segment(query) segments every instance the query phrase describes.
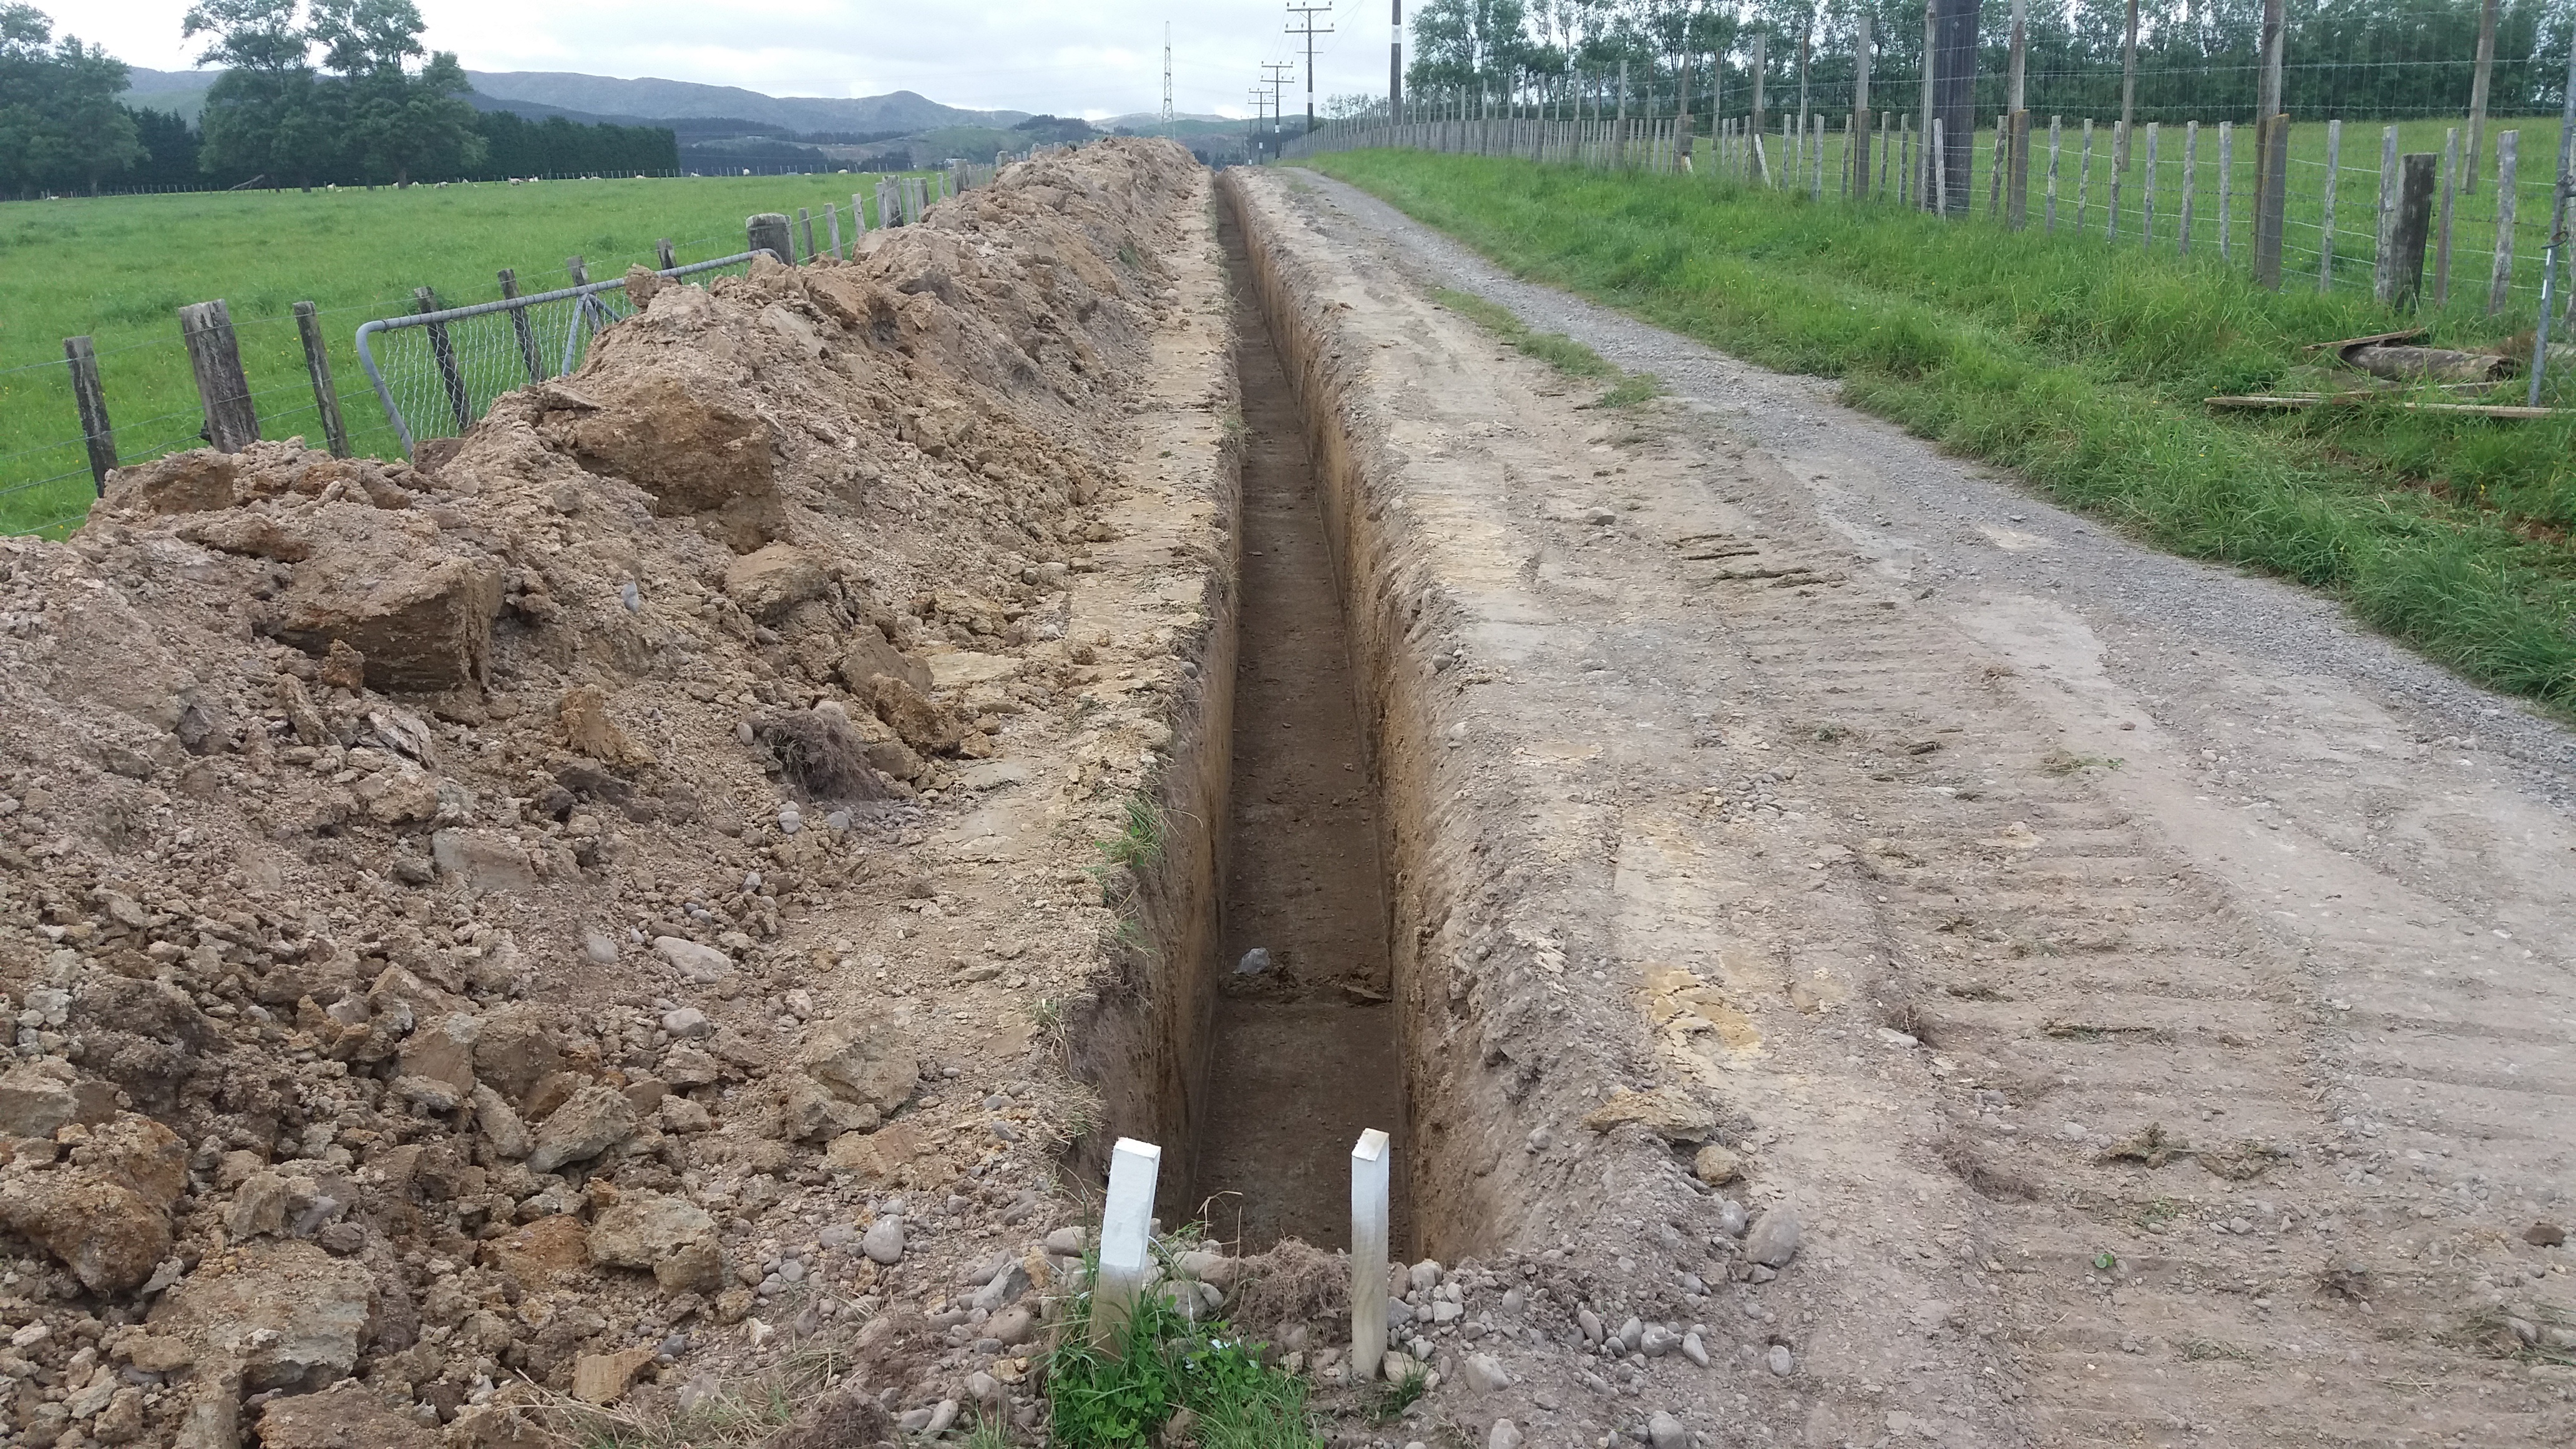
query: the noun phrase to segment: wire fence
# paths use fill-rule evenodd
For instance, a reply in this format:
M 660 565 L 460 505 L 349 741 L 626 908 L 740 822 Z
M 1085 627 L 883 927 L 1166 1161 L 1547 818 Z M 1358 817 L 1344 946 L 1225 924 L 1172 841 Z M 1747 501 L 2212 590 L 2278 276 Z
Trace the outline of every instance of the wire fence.
M 745 249 L 739 232 L 724 256 L 675 266 L 679 255 L 705 256 L 728 238 L 700 237 L 667 244 L 659 255 L 599 259 L 620 274 L 592 284 L 581 259 L 504 275 L 536 285 L 535 294 L 419 313 L 419 293 L 386 292 L 364 302 L 312 312 L 321 332 L 344 339 L 362 331 L 380 355 L 329 368 L 328 413 L 342 420 L 346 447 L 356 456 L 403 458 L 417 440 L 459 434 L 503 392 L 577 368 L 599 330 L 628 314 L 621 277 L 628 263 L 651 265 L 665 277 L 739 270 L 762 248 L 793 262 L 855 255 L 867 231 L 918 223 L 936 200 L 990 182 L 1006 155 L 993 165 L 961 163 L 929 175 L 855 177 L 870 188 L 839 204 L 786 216 L 769 246 Z M 208 443 L 213 430 L 201 399 L 175 409 L 166 405 L 189 388 L 187 351 L 174 333 L 96 350 L 89 355 L 93 387 L 103 377 L 112 396 L 142 396 L 163 405 L 140 420 L 120 416 L 94 440 L 71 404 L 80 388 L 69 357 L 0 369 L 0 534 L 60 535 L 81 522 L 101 487 L 97 464 L 128 466 Z M 312 348 L 300 340 L 296 316 L 279 314 L 232 323 L 236 352 L 253 360 L 264 385 L 242 388 L 258 437 L 326 439 L 326 406 L 311 377 Z
M 1986 32 L 1950 53 L 1937 44 L 1929 7 L 1913 11 L 1895 37 L 1854 22 L 1835 35 L 1839 54 L 1808 43 L 1784 59 L 1764 38 L 1742 33 L 1693 64 L 1580 66 L 1418 89 L 1396 106 L 1373 100 L 1284 148 L 1286 158 L 1368 146 L 1408 147 L 1643 171 L 1682 171 L 1831 200 L 1907 205 L 2249 266 L 2267 285 L 2369 292 L 2399 306 L 2536 317 L 2544 296 L 2564 288 L 2563 327 L 2576 323 L 2576 282 L 2549 276 L 2553 236 L 2571 169 L 2561 111 L 2567 105 L 2576 25 L 2524 23 L 2514 49 L 2469 30 L 2419 34 L 2407 45 L 2346 45 L 2311 23 L 2308 58 L 2285 52 L 2267 68 L 2258 48 L 2235 44 L 2161 65 L 2079 64 L 2013 44 L 2004 5 L 1986 5 Z M 2186 49 L 2169 29 L 2150 38 L 2169 62 Z M 2272 126 L 2251 124 L 2265 99 L 2275 107 Z M 2266 135 L 2282 174 L 2267 182 Z M 2410 200 L 2426 212 L 2418 229 L 2407 223 Z
M 576 371 L 601 330 L 633 314 L 622 277 L 531 296 L 368 321 L 356 331 L 356 350 L 377 398 L 406 455 L 415 454 L 422 439 L 463 435 L 502 394 Z M 765 249 L 659 271 L 658 276 L 674 279 L 745 270 Z

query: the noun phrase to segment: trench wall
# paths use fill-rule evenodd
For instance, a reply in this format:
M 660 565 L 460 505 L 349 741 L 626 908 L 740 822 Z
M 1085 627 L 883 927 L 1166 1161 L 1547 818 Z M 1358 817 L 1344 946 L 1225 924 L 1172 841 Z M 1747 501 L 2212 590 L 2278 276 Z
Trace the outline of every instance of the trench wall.
M 1342 308 L 1281 242 L 1282 218 L 1230 170 L 1218 176 L 1218 196 L 1244 234 L 1254 285 L 1299 402 L 1323 484 L 1327 531 L 1338 569 L 1369 763 L 1379 788 L 1389 908 L 1389 948 L 1403 1044 L 1406 1154 L 1399 1166 L 1410 1198 L 1414 1243 L 1393 1245 L 1404 1256 L 1434 1255 L 1448 1261 L 1510 1238 L 1519 1227 L 1517 1091 L 1527 1083 L 1500 1054 L 1485 1050 L 1470 961 L 1481 934 L 1467 883 L 1473 878 L 1476 825 L 1442 766 L 1437 733 L 1449 722 L 1432 657 L 1457 613 L 1405 531 L 1400 467 L 1373 424 L 1362 349 L 1346 347 L 1335 322 Z

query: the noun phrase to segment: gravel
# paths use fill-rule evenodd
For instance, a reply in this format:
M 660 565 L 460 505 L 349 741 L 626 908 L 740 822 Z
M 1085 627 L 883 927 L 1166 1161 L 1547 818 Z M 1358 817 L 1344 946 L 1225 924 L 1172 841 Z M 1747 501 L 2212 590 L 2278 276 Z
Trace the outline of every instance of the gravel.
M 2290 676 L 2333 675 L 2376 699 L 2427 735 L 2470 737 L 2525 788 L 2561 807 L 2576 804 L 2576 735 L 2522 702 L 2478 688 L 2351 621 L 2338 604 L 2282 583 L 2155 552 L 2082 515 L 2061 510 L 1999 470 L 1951 457 L 1891 424 L 1841 405 L 1833 380 L 1775 373 L 1553 288 L 1512 278 L 1459 244 L 1356 189 L 1311 172 L 1305 178 L 1424 279 L 1505 306 L 1535 331 L 1565 333 L 1624 369 L 1655 373 L 1673 395 L 1718 417 L 1779 458 L 1793 477 L 1812 484 L 1825 511 L 1903 541 L 1915 580 L 1939 591 L 2007 590 L 2042 594 L 2073 607 L 2105 637 L 2134 630 L 2204 641 Z M 2008 519 L 2052 546 L 2017 552 L 1993 546 L 1977 526 Z

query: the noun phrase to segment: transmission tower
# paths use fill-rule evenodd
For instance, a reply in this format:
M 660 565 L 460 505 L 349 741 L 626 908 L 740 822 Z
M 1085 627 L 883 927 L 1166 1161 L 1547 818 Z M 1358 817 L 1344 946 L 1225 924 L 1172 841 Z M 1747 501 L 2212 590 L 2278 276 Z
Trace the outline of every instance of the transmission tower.
M 1171 23 L 1167 21 L 1163 60 L 1161 106 L 1160 118 L 1166 139 L 1172 138 L 1174 126 L 1171 33 Z
M 1288 12 L 1299 16 L 1301 21 L 1288 27 L 1285 33 L 1302 37 L 1305 41 L 1306 57 L 1306 131 L 1310 133 L 1315 129 L 1314 58 L 1314 41 L 1316 36 L 1334 34 L 1333 27 L 1315 28 L 1315 15 L 1331 13 L 1332 6 L 1329 2 L 1320 5 L 1302 4 L 1289 0 L 1285 7 Z

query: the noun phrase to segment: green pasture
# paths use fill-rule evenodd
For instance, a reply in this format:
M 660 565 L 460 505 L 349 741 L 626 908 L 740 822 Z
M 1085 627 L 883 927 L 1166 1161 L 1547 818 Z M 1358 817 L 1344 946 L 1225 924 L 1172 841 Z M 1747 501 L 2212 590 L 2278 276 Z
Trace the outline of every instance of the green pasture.
M 180 305 L 217 298 L 228 302 L 265 437 L 321 436 L 291 306 L 301 299 L 318 304 L 329 344 L 335 388 L 359 453 L 396 458 L 400 449 L 352 349 L 361 322 L 414 310 L 414 288 L 432 286 L 445 306 L 497 299 L 497 269 L 514 267 L 522 294 L 569 286 L 566 258 L 581 255 L 593 281 L 617 277 L 632 263 L 654 264 L 657 238 L 671 238 L 682 264 L 744 251 L 747 215 L 848 204 L 863 191 L 873 227 L 875 174 L 801 176 L 629 179 L 118 197 L 0 203 L 0 534 L 56 527 L 79 519 L 93 492 L 62 348 L 66 336 L 92 335 L 120 461 L 131 463 L 192 445 L 203 421 L 175 320 Z
M 1524 277 L 1569 289 L 1775 369 L 1840 378 L 1846 398 L 1959 452 L 2013 468 L 2044 491 L 2177 553 L 2254 567 L 2337 595 L 2361 618 L 2489 686 L 2576 707 L 2576 418 L 2512 421 L 2405 410 L 2389 401 L 2284 416 L 2211 412 L 2210 395 L 2354 388 L 2360 375 L 2325 370 L 2305 344 L 2427 323 L 2441 345 L 2508 341 L 2529 319 L 2485 316 L 2482 299 L 2404 316 L 2374 302 L 2366 287 L 2265 291 L 2206 247 L 2187 257 L 2098 234 L 2011 232 L 1981 218 L 1959 223 L 1899 207 L 1812 201 L 1700 175 L 1623 174 L 1506 160 L 1379 149 L 1324 155 L 1307 164 L 1366 188 Z M 2519 378 L 2487 395 L 2419 392 L 2411 400 L 2521 402 Z M 2576 365 L 2555 374 L 2544 401 L 2576 405 Z

